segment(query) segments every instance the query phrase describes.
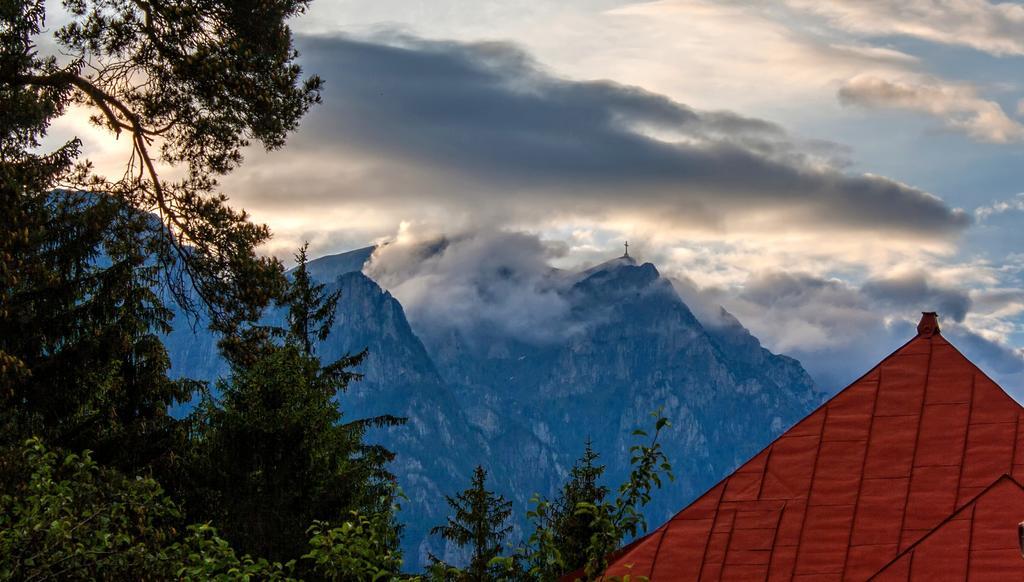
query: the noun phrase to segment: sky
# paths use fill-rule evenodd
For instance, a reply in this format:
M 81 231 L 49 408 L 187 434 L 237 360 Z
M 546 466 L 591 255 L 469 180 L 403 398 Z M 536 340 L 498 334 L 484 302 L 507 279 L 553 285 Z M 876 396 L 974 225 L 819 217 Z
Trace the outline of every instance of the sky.
M 1024 399 L 1024 163 L 1024 3 L 977 0 L 806 0 L 510 1 L 314 0 L 308 13 L 292 22 L 304 70 L 324 78 L 323 103 L 310 112 L 284 150 L 248 152 L 245 166 L 222 181 L 224 193 L 276 233 L 266 252 L 286 257 L 306 239 L 314 255 L 336 253 L 384 241 L 413 244 L 443 236 L 474 244 L 461 263 L 463 269 L 515 257 L 516 265 L 581 267 L 617 256 L 628 239 L 632 255 L 655 264 L 697 311 L 722 304 L 772 350 L 798 357 L 826 390 L 838 389 L 911 337 L 921 310 L 939 310 L 945 334 L 1019 400 Z M 54 126 L 55 137 L 71 132 L 84 138 L 86 152 L 100 167 L 123 155 L 104 133 L 73 114 Z M 508 318 L 547 303 L 508 302 Z

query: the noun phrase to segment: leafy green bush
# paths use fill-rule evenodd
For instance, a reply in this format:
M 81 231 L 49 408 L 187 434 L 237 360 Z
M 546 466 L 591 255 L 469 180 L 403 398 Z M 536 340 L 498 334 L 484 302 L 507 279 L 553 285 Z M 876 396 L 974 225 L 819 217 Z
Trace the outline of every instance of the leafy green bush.
M 238 581 L 257 580 L 296 581 L 296 569 L 317 580 L 413 580 L 401 575 L 402 556 L 398 549 L 392 510 L 367 516 L 354 512 L 338 523 L 316 522 L 309 529 L 308 552 L 298 560 L 281 563 L 239 554 L 207 523 L 179 528 L 181 513 L 156 481 L 147 477 L 130 478 L 95 463 L 90 453 L 61 455 L 46 448 L 40 439 L 32 438 L 19 450 L 23 462 L 21 476 L 0 498 L 0 579 L 35 580 L 193 580 Z
M 391 516 L 384 513 L 367 517 L 353 511 L 348 518 L 335 527 L 323 522 L 315 522 L 308 532 L 313 536 L 309 539 L 310 551 L 303 556 L 303 560 L 312 561 L 314 573 L 329 580 L 359 580 L 374 581 L 404 579 L 401 574 L 402 555 L 396 548 L 395 528 Z
M 113 580 L 120 579 L 158 579 L 167 577 L 172 548 L 177 534 L 174 524 L 181 514 L 154 480 L 143 478 L 131 479 L 96 464 L 89 453 L 61 456 L 45 448 L 39 438 L 28 440 L 22 452 L 26 479 L 0 497 L 0 578 L 30 580 L 73 579 Z

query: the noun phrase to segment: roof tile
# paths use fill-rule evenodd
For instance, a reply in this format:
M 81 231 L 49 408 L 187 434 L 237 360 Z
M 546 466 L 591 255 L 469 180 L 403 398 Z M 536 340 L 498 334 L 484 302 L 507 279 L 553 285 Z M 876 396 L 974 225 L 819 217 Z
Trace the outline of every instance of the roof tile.
M 1024 410 L 943 338 L 927 313 L 921 324 L 924 331 L 803 420 L 648 537 L 633 543 L 614 558 L 608 574 L 651 575 L 653 580 L 867 580 L 877 572 L 877 580 L 960 579 L 967 570 L 980 580 L 998 571 L 1004 580 L 1009 572 L 1024 580 L 1024 563 L 1016 547 L 1016 523 L 1024 518 L 1024 490 L 1005 473 L 1024 476 Z

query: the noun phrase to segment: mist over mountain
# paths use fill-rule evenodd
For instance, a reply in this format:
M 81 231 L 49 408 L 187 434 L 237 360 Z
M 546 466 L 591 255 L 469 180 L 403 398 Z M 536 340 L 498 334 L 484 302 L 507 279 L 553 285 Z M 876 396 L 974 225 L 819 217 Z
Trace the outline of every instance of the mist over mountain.
M 770 441 L 821 401 L 812 381 L 796 360 L 768 352 L 731 314 L 720 308 L 704 325 L 655 266 L 623 256 L 583 271 L 552 269 L 545 259 L 561 251 L 511 233 L 440 239 L 404 248 L 396 244 L 322 257 L 308 263 L 310 274 L 343 294 L 331 334 L 317 349 L 325 362 L 367 348 L 370 354 L 358 370 L 366 376 L 342 397 L 342 410 L 351 419 L 386 413 L 408 417 L 407 426 L 370 432 L 369 440 L 386 445 L 399 455 L 391 467 L 408 499 L 400 518 L 407 524 L 403 542 L 408 568 L 424 566 L 429 552 L 458 562 L 460 552 L 427 535 L 430 527 L 442 523 L 448 512 L 443 498 L 465 487 L 476 464 L 489 468 L 491 487 L 514 502 L 516 518 L 523 515 L 533 493 L 553 495 L 589 438 L 608 466 L 607 483 L 616 487 L 627 474 L 632 429 L 649 426 L 651 412 L 662 407 L 674 425 L 661 438 L 678 479 L 657 494 L 646 512 L 652 524 L 664 519 Z M 179 325 L 167 340 L 176 373 L 209 380 L 225 373 L 208 332 Z

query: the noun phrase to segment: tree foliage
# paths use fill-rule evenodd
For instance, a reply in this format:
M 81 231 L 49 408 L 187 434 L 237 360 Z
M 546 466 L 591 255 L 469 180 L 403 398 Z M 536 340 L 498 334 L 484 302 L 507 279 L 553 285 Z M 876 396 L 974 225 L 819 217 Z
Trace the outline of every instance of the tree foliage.
M 268 282 L 279 275 L 276 261 L 257 258 L 252 250 L 270 236 L 267 228 L 250 223 L 245 213 L 232 210 L 217 190 L 217 177 L 233 170 L 242 160 L 242 149 L 255 141 L 269 149 L 280 148 L 307 109 L 319 100 L 320 80 L 314 76 L 303 79 L 286 20 L 304 11 L 309 0 L 190 0 L 170 2 L 147 0 L 64 0 L 70 21 L 53 34 L 62 57 L 39 55 L 38 39 L 46 13 L 44 1 L 3 3 L 3 62 L 1 68 L 6 139 L 14 144 L 14 161 L 69 187 L 114 196 L 138 210 L 160 217 L 146 228 L 170 288 L 181 303 L 191 305 L 188 289 L 193 284 L 221 330 L 255 318 L 270 299 Z M 67 111 L 70 105 L 90 110 L 93 122 L 130 143 L 132 149 L 122 174 L 113 177 L 96 174 L 87 163 L 76 164 L 80 142 L 73 140 L 49 156 L 24 154 L 38 143 L 51 121 Z M 180 169 L 180 177 L 171 181 L 160 177 L 160 166 Z
M 319 100 L 319 78 L 302 79 L 286 20 L 306 10 L 307 0 L 228 1 L 64 0 L 67 23 L 53 32 L 51 45 L 43 41 L 47 5 L 41 0 L 0 3 L 0 408 L 0 428 L 12 442 L 36 433 L 61 446 L 93 449 L 100 460 L 131 470 L 167 459 L 184 433 L 166 414 L 168 404 L 188 397 L 191 386 L 166 378 L 167 356 L 155 335 L 166 331 L 170 316 L 157 289 L 169 291 L 186 309 L 208 308 L 216 329 L 229 335 L 258 317 L 283 284 L 279 262 L 255 256 L 254 250 L 270 233 L 227 206 L 225 198 L 216 192 L 216 178 L 239 165 L 243 148 L 255 141 L 270 149 L 280 147 L 308 107 Z M 55 118 L 90 111 L 94 122 L 131 146 L 122 172 L 100 176 L 82 156 L 77 137 L 47 153 L 43 139 Z M 175 180 L 160 179 L 166 169 L 176 170 Z
M 615 580 L 605 576 L 609 559 L 622 543 L 646 531 L 646 522 L 641 510 L 651 499 L 652 492 L 663 485 L 663 479 L 674 480 L 671 466 L 658 441 L 661 431 L 671 425 L 660 409 L 651 414 L 655 420 L 653 435 L 637 428 L 633 436 L 651 440 L 631 446 L 631 471 L 626 481 L 618 488 L 614 499 L 607 498 L 610 491 L 599 482 L 605 467 L 594 464 L 598 457 L 588 444 L 582 457 L 574 466 L 569 479 L 554 502 L 535 494 L 528 516 L 535 526 L 525 545 L 515 555 L 497 560 L 503 569 L 505 579 L 526 581 L 559 579 L 568 575 L 577 580 Z M 635 577 L 625 576 L 624 582 Z
M 321 366 L 312 347 L 329 330 L 338 298 L 312 282 L 305 269 L 305 248 L 289 283 L 278 260 L 260 258 L 253 251 L 270 233 L 227 206 L 216 179 L 237 167 L 251 142 L 276 149 L 319 96 L 320 79 L 302 77 L 286 20 L 304 11 L 309 0 L 181 0 L 64 0 L 68 22 L 53 33 L 54 51 L 42 41 L 47 6 L 40 0 L 22 2 L 0 2 L 0 462 L 4 564 L 13 577 L 195 579 L 286 578 L 296 569 L 317 572 L 316 556 L 334 556 L 334 573 L 358 566 L 339 557 L 383 553 L 382 567 L 394 569 L 398 529 L 391 512 L 389 475 L 382 468 L 391 453 L 362 441 L 368 427 L 399 424 L 395 417 L 343 420 L 336 403 L 364 353 Z M 165 290 L 186 310 L 207 309 L 233 367 L 219 400 L 208 397 L 199 414 L 185 423 L 168 416 L 168 405 L 188 398 L 198 384 L 168 379 L 168 357 L 158 336 L 170 329 Z M 94 123 L 131 146 L 122 171 L 102 176 L 84 158 L 77 138 L 46 152 L 44 138 L 55 118 L 88 110 Z M 183 527 L 179 506 L 164 495 L 151 474 L 168 479 L 176 499 L 188 501 L 188 517 L 208 516 L 234 543 L 226 542 L 209 523 Z M 273 300 L 288 310 L 289 322 L 285 328 L 265 328 L 256 323 Z M 17 441 L 39 434 L 26 458 L 33 472 L 24 473 Z M 278 564 L 264 557 L 298 557 L 308 552 L 309 558 Z M 43 443 L 75 452 L 63 457 L 42 447 Z M 313 547 L 306 544 L 306 528 L 316 522 Z
M 326 340 L 334 321 L 338 302 L 341 296 L 341 290 L 326 294 L 326 285 L 315 283 L 308 272 L 308 243 L 305 243 L 295 255 L 296 267 L 292 272 L 292 279 L 285 292 L 278 301 L 279 305 L 287 308 L 287 335 L 297 343 L 307 355 L 315 354 L 315 342 Z
M 283 560 L 299 556 L 305 541 L 304 532 L 314 521 L 333 522 L 355 511 L 371 514 L 389 511 L 390 480 L 383 464 L 392 458 L 390 451 L 363 442 L 367 427 L 401 424 L 402 418 L 383 417 L 345 422 L 337 398 L 358 375 L 350 370 L 364 358 L 362 353 L 324 365 L 312 351 L 312 337 L 334 313 L 321 308 L 338 300 L 336 296 L 326 296 L 322 287 L 313 284 L 307 274 L 304 252 L 280 303 L 286 308 L 287 328 L 257 327 L 239 344 L 247 347 L 232 359 L 231 376 L 218 384 L 219 398 L 207 397 L 197 413 L 197 457 L 194 480 L 202 484 L 192 504 L 199 520 L 214 520 L 226 538 L 244 552 Z M 397 534 L 390 539 L 397 544 Z
M 475 469 L 470 487 L 453 497 L 447 496 L 447 502 L 454 513 L 447 519 L 447 523 L 433 528 L 430 532 L 461 548 L 470 547 L 470 559 L 467 568 L 463 571 L 451 568 L 435 557 L 434 576 L 445 579 L 452 577 L 462 580 L 481 581 L 496 579 L 500 574 L 500 568 L 491 561 L 500 556 L 504 550 L 504 543 L 512 528 L 508 521 L 511 515 L 511 502 L 487 489 L 486 482 L 487 472 L 481 465 Z
M 0 578 L 28 580 L 109 580 L 169 578 L 176 540 L 175 524 L 179 516 L 178 508 L 164 496 L 160 487 L 151 479 L 129 479 L 117 472 L 100 467 L 89 454 L 60 456 L 44 447 L 39 439 L 32 439 L 21 450 L 20 479 L 0 499 Z
M 333 525 L 323 522 L 314 522 L 309 531 L 310 537 L 309 542 L 310 550 L 302 559 L 314 562 L 311 569 L 314 574 L 329 580 L 375 581 L 408 578 L 401 573 L 403 562 L 401 553 L 397 550 L 398 530 L 394 522 L 394 511 L 376 512 L 368 515 L 353 511 L 339 523 Z M 389 499 L 383 499 L 381 503 L 391 503 Z
M 595 518 L 593 514 L 579 510 L 585 506 L 598 506 L 604 502 L 610 490 L 607 486 L 601 483 L 601 478 L 605 471 L 605 465 L 596 464 L 600 456 L 592 447 L 588 439 L 583 454 L 572 467 L 569 478 L 553 504 L 553 509 L 548 526 L 553 532 L 554 541 L 564 562 L 564 571 L 559 574 L 582 567 L 586 563 L 588 546 L 596 531 Z
M 654 434 L 638 429 L 632 434 L 640 438 L 650 438 L 649 442 L 636 444 L 630 447 L 632 469 L 626 481 L 620 485 L 614 500 L 604 499 L 596 503 L 581 502 L 577 504 L 577 512 L 590 517 L 589 526 L 593 532 L 585 552 L 586 558 L 583 569 L 584 579 L 593 580 L 602 577 L 608 566 L 608 559 L 624 542 L 647 530 L 646 520 L 641 510 L 650 502 L 653 490 L 663 486 L 663 479 L 674 480 L 671 466 L 658 441 L 662 430 L 672 425 L 659 409 L 651 414 L 654 419 Z
M 130 478 L 96 463 L 90 454 L 60 454 L 45 447 L 39 439 L 30 439 L 19 449 L 22 463 L 18 476 L 10 490 L 0 496 L 0 580 L 212 580 L 225 581 L 262 580 L 298 581 L 296 571 L 305 568 L 308 580 L 394 580 L 400 578 L 401 554 L 395 551 L 390 514 L 365 515 L 353 512 L 335 526 L 315 522 L 309 531 L 303 558 L 282 563 L 240 554 L 209 524 L 196 524 L 182 527 L 182 512 L 152 478 Z
M 601 480 L 606 468 L 597 463 L 599 456 L 588 439 L 583 453 L 570 470 L 569 478 L 553 502 L 536 495 L 530 500 L 533 506 L 526 515 L 534 527 L 528 540 L 528 549 L 522 553 L 525 562 L 522 566 L 531 577 L 541 579 L 556 579 L 574 570 L 581 569 L 587 562 L 589 547 L 597 531 L 594 514 L 585 508 L 596 507 L 604 502 L 610 490 Z
M 170 470 L 172 452 L 180 448 L 185 435 L 180 424 L 166 413 L 171 404 L 189 398 L 191 384 L 168 378 L 169 358 L 157 334 L 168 330 L 171 315 L 155 291 L 158 277 L 155 266 L 147 263 L 146 246 L 141 237 L 147 219 L 114 198 L 57 190 L 46 195 L 25 191 L 17 197 L 23 218 L 18 263 L 11 266 L 0 309 L 0 349 L 14 365 L 4 377 L 0 397 L 0 418 L 10 443 L 38 434 L 56 445 L 76 450 L 93 449 L 98 460 L 130 472 L 145 469 Z

